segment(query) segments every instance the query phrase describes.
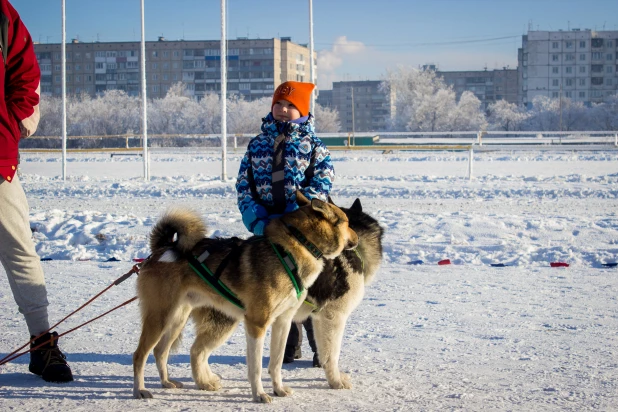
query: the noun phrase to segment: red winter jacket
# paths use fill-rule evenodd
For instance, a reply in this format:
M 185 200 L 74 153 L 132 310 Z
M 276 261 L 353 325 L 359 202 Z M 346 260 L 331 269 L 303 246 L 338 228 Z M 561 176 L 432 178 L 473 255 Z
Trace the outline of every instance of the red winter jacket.
M 38 108 L 39 100 L 40 71 L 36 58 L 31 37 L 13 6 L 6 0 L 0 0 L 0 46 L 2 50 L 0 57 L 0 77 L 3 81 L 0 86 L 0 174 L 6 181 L 11 182 L 16 172 L 18 164 L 18 146 L 20 138 L 27 137 L 35 131 L 40 117 Z

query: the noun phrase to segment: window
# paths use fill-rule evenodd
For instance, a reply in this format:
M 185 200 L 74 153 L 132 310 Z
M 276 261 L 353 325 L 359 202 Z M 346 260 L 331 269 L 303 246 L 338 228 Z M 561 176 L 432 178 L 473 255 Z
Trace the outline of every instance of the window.
M 580 79 L 579 80 L 579 85 L 582 86 L 586 86 L 586 79 L 582 78 Z
M 140 66 L 137 65 L 140 63 L 136 62 L 126 62 L 126 68 L 129 69 L 136 69 Z
M 586 61 L 586 54 L 582 53 L 581 55 L 580 53 L 579 60 L 582 61 Z
M 169 57 L 169 51 L 164 51 L 163 53 L 163 57 Z
M 552 73 L 554 74 L 558 74 L 559 72 L 559 67 L 555 66 L 557 67 L 552 67 Z
M 115 63 L 107 63 L 106 66 L 107 70 L 116 70 L 117 68 L 117 64 Z
M 565 45 L 567 49 L 569 49 L 573 48 L 573 41 L 566 41 Z
M 573 92 L 571 91 L 567 91 L 566 93 L 566 97 L 568 98 L 572 98 L 573 96 Z
M 178 51 L 174 51 L 173 53 L 173 57 L 178 57 L 180 56 L 180 52 Z
M 54 70 L 56 71 L 60 71 L 61 69 L 61 65 L 54 65 Z
M 153 85 L 152 87 L 152 91 L 155 92 L 159 92 L 159 85 Z
M 557 42 L 552 42 L 552 48 L 554 49 L 558 49 L 559 47 L 559 43 Z
M 613 85 L 613 79 L 611 78 L 607 78 L 609 79 L 606 79 L 605 83 L 610 86 Z
M 168 80 L 169 76 L 168 74 L 163 74 L 163 80 L 166 81 Z
M 105 57 L 117 57 L 117 52 L 115 51 L 107 51 L 105 55 Z
M 105 68 L 105 64 L 102 62 L 96 62 L 95 65 L 95 69 L 103 69 Z
M 613 53 L 607 53 L 606 56 L 606 60 L 611 61 L 609 60 L 613 60 Z
M 156 63 L 152 63 L 152 69 L 156 69 L 158 68 L 158 64 Z
M 90 64 L 86 64 L 85 66 L 85 70 L 91 70 L 91 66 Z
M 78 59 L 82 58 L 81 57 L 81 53 L 77 52 L 75 54 L 75 58 Z
M 594 85 L 602 85 L 603 83 L 603 78 L 601 77 L 592 77 L 591 80 L 591 84 Z
M 78 71 L 82 70 L 81 69 L 81 65 L 80 64 L 76 64 L 75 66 L 75 70 Z
M 574 80 L 575 79 L 570 78 L 568 79 L 566 79 L 566 86 L 573 86 Z
M 158 57 L 158 51 L 153 51 L 152 53 L 152 57 Z
M 580 41 L 579 43 L 579 47 L 582 48 L 586 48 L 586 41 Z
M 559 55 L 557 54 L 552 54 L 552 61 L 556 62 L 559 61 Z
M 169 63 L 165 62 L 167 63 L 163 63 L 163 69 L 169 69 Z
M 571 53 L 565 55 L 565 60 L 567 61 L 571 61 L 575 60 L 575 55 Z
M 580 66 L 579 68 L 579 72 L 582 73 L 586 73 L 586 66 Z
M 43 71 L 51 71 L 51 66 L 52 68 L 51 64 L 41 64 L 40 66 L 40 70 Z
M 75 78 L 75 82 L 81 82 L 81 77 L 80 75 L 76 75 Z
M 105 52 L 103 51 L 99 51 L 95 52 L 95 57 L 105 57 Z
M 598 60 L 602 59 L 602 53 L 600 52 L 593 52 L 592 55 L 592 59 L 594 60 Z
M 603 65 L 591 65 L 591 73 L 602 73 L 603 71 Z
M 613 42 L 612 40 L 608 40 L 606 46 L 609 48 L 613 47 Z
M 153 74 L 152 76 L 152 80 L 155 81 L 159 80 L 158 79 L 158 74 Z
M 581 98 L 585 98 L 586 96 L 586 95 L 585 91 L 580 91 L 579 93 L 579 97 Z
M 605 73 L 612 73 L 613 71 L 613 66 L 606 66 L 605 69 Z
M 559 86 L 559 80 L 557 79 L 553 79 L 552 82 L 552 86 Z
M 569 66 L 565 68 L 566 73 L 569 74 L 573 73 L 573 67 L 571 66 Z
M 552 98 L 558 98 L 559 96 L 558 97 L 558 92 L 552 92 Z
M 60 54 L 59 52 L 55 52 L 54 55 L 54 59 L 56 60 L 60 60 L 61 56 L 60 58 Z

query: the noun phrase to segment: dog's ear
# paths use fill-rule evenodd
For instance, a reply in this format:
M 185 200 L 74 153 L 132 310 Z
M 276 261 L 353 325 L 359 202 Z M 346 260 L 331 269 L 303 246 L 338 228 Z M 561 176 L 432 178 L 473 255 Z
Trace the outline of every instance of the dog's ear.
M 299 207 L 301 207 L 310 204 L 311 202 L 307 197 L 303 195 L 303 193 L 299 190 L 297 190 L 296 193 L 296 201 Z
M 329 208 L 328 203 L 316 198 L 315 198 L 311 200 L 311 205 L 312 209 L 323 214 L 324 216 L 328 216 L 328 214 L 332 212 Z
M 359 198 L 357 198 L 354 202 L 350 209 L 358 212 L 362 212 L 362 207 L 361 202 Z

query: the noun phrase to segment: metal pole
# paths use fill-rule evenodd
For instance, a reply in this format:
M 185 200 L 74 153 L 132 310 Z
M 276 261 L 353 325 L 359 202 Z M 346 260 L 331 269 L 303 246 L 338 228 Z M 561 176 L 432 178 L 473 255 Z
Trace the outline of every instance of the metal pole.
M 61 4 L 62 12 L 62 38 L 61 51 L 62 55 L 61 60 L 61 72 L 62 78 L 61 82 L 62 94 L 62 177 L 63 181 L 66 181 L 67 146 L 67 135 L 66 94 L 66 26 L 65 22 L 66 18 L 65 9 L 65 0 L 62 0 Z
M 313 13 L 312 0 L 309 0 L 309 18 L 310 40 L 310 82 L 315 84 L 314 61 L 314 48 L 313 25 Z M 314 114 L 315 106 L 315 89 L 311 92 L 310 108 L 310 112 Z
M 352 85 L 351 89 L 352 109 L 352 143 L 353 141 L 352 145 L 355 146 L 355 110 L 354 93 L 354 89 Z
M 221 49 L 220 53 L 221 69 L 221 92 L 220 96 L 221 102 L 221 133 L 222 155 L 222 173 L 221 178 L 223 182 L 227 179 L 226 166 L 227 129 L 226 126 L 226 107 L 227 87 L 226 48 L 227 44 L 226 33 L 226 0 L 221 0 Z
M 147 96 L 146 73 L 146 60 L 145 37 L 144 1 L 145 0 L 141 0 L 141 50 L 140 54 L 141 72 L 141 82 L 142 104 L 142 124 L 143 146 L 143 164 L 144 180 L 149 181 L 150 176 L 148 155 L 147 114 Z
M 473 172 L 473 145 L 471 145 L 469 151 L 469 155 L 468 174 L 468 179 L 471 180 L 472 180 Z

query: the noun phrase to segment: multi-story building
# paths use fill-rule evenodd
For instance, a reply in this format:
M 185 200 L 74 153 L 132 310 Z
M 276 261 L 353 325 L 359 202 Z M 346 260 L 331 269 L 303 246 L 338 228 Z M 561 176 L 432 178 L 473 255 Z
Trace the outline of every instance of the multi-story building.
M 481 108 L 486 109 L 491 104 L 499 100 L 505 100 L 511 103 L 518 104 L 518 70 L 506 67 L 502 69 L 477 71 L 436 71 L 436 75 L 442 77 L 447 85 L 451 85 L 456 93 L 457 100 L 459 100 L 464 91 L 470 91 L 481 101 Z
M 380 87 L 381 81 L 343 81 L 339 82 L 333 82 L 332 97 L 332 107 L 338 111 L 343 132 L 370 132 L 384 130 L 388 127 L 388 123 L 392 114 L 394 114 L 394 93 L 390 91 L 382 91 Z
M 227 58 L 227 93 L 236 93 L 249 100 L 272 95 L 275 88 L 286 80 L 309 81 L 310 71 L 309 49 L 303 45 L 293 43 L 289 37 L 269 39 L 254 39 L 240 38 L 228 41 Z M 156 98 L 164 97 L 170 86 L 180 81 L 185 84 L 187 93 L 199 99 L 206 93 L 219 93 L 221 88 L 220 53 L 220 41 L 166 41 L 162 38 L 157 41 L 145 42 L 147 97 Z M 139 95 L 141 88 L 140 61 L 141 44 L 137 42 L 81 43 L 75 40 L 66 45 L 66 82 L 68 94 L 86 93 L 93 96 L 108 90 L 123 90 L 132 95 Z M 35 52 L 42 71 L 41 88 L 42 93 L 61 95 L 61 44 L 35 44 Z
M 536 96 L 546 96 L 552 98 L 564 97 L 586 103 L 599 102 L 618 92 L 618 31 L 599 31 L 574 29 L 567 31 L 528 31 L 527 35 L 522 36 L 522 46 L 518 54 L 518 67 L 520 82 L 519 99 L 522 104 L 530 105 Z

